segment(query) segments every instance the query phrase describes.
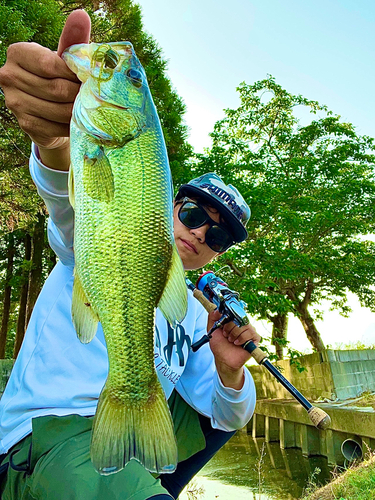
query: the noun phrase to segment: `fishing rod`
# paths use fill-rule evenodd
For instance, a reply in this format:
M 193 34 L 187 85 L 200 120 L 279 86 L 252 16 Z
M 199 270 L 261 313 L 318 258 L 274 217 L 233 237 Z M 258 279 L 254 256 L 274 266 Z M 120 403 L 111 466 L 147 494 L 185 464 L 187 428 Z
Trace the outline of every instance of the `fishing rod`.
M 202 346 L 209 341 L 214 331 L 229 322 L 233 322 L 240 327 L 250 323 L 246 311 L 246 304 L 239 299 L 239 294 L 229 289 L 228 285 L 215 275 L 211 270 L 199 276 L 196 286 L 186 277 L 186 283 L 189 289 L 193 292 L 193 296 L 199 301 L 208 312 L 218 309 L 222 316 L 205 335 L 191 346 L 194 353 Z M 320 408 L 314 406 L 291 384 L 269 360 L 266 353 L 255 345 L 253 341 L 249 340 L 241 346 L 249 352 L 259 365 L 263 365 L 277 380 L 303 407 L 307 412 L 313 425 L 319 429 L 324 430 L 328 428 L 331 422 L 329 415 Z

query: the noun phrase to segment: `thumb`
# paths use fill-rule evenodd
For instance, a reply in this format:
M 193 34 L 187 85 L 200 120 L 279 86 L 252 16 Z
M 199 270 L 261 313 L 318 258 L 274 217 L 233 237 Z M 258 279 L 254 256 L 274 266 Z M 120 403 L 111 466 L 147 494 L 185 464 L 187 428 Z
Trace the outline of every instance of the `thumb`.
M 74 44 L 87 43 L 89 42 L 91 27 L 91 21 L 89 15 L 83 10 L 74 10 L 68 17 L 62 32 L 60 38 L 57 51 L 57 55 L 61 57 L 61 55 L 66 48 Z
M 210 312 L 208 316 L 207 327 L 207 331 L 209 331 L 213 326 L 216 321 L 220 320 L 221 316 L 222 316 L 218 309 L 214 309 L 216 310 Z

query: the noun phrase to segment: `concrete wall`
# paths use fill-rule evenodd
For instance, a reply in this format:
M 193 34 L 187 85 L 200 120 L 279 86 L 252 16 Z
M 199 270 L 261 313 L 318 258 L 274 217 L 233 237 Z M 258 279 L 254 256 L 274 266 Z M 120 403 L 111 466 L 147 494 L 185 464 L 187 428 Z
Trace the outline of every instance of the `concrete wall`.
M 342 400 L 358 396 L 365 391 L 375 392 L 375 349 L 369 349 L 367 350 L 328 350 L 324 353 L 324 356 L 330 364 L 334 386 L 335 393 L 338 399 Z
M 308 399 L 315 401 L 319 399 L 342 400 L 355 397 L 366 391 L 375 392 L 375 350 L 370 349 L 366 350 L 348 350 L 344 351 L 332 350 L 327 350 L 322 353 L 315 353 L 301 357 L 299 362 L 308 370 L 301 373 L 285 359 L 276 364 L 281 368 L 282 374 Z M 258 399 L 291 399 L 290 395 L 264 367 L 256 365 L 248 367 L 256 384 Z

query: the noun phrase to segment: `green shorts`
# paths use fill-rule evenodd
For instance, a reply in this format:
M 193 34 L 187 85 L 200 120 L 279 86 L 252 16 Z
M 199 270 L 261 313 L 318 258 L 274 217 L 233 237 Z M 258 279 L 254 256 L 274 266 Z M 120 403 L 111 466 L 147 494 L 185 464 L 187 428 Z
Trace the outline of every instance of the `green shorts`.
M 121 472 L 107 476 L 101 476 L 96 472 L 91 463 L 89 453 L 93 417 L 83 417 L 75 414 L 61 417 L 53 416 L 40 417 L 32 420 L 32 433 L 17 444 L 9 451 L 3 463 L 9 462 L 11 453 L 13 467 L 9 467 L 6 479 L 0 489 L 2 500 L 118 500 L 144 500 L 158 494 L 169 494 L 161 485 L 160 481 L 142 467 L 138 461 L 132 459 Z M 178 447 L 179 461 L 185 460 L 205 447 L 205 440 L 199 423 L 198 414 L 174 391 L 168 402 L 173 418 Z

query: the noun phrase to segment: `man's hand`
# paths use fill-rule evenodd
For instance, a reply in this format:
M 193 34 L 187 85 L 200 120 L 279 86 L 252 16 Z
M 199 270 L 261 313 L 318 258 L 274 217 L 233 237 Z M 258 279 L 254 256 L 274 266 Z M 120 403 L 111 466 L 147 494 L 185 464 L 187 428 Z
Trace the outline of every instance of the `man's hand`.
M 241 389 L 243 385 L 244 379 L 243 365 L 249 360 L 251 356 L 246 350 L 240 346 L 251 339 L 257 346 L 261 339 L 252 325 L 246 325 L 240 328 L 232 322 L 225 325 L 222 329 L 218 329 L 213 332 L 210 342 L 210 346 L 215 358 L 217 370 L 222 382 L 225 386 L 237 389 Z M 221 318 L 221 314 L 216 310 L 209 314 L 208 323 L 208 330 L 213 326 L 214 322 Z
M 69 126 L 74 100 L 79 90 L 80 84 L 75 75 L 60 57 L 63 51 L 72 44 L 88 42 L 90 34 L 90 19 L 86 12 L 78 10 L 71 13 L 67 20 L 61 35 L 57 53 L 53 52 L 46 48 L 34 43 L 15 43 L 8 48 L 6 64 L 0 69 L 0 85 L 4 92 L 6 105 L 16 116 L 20 126 L 40 148 L 41 156 L 43 149 L 50 150 L 55 149 L 68 151 L 69 141 Z

